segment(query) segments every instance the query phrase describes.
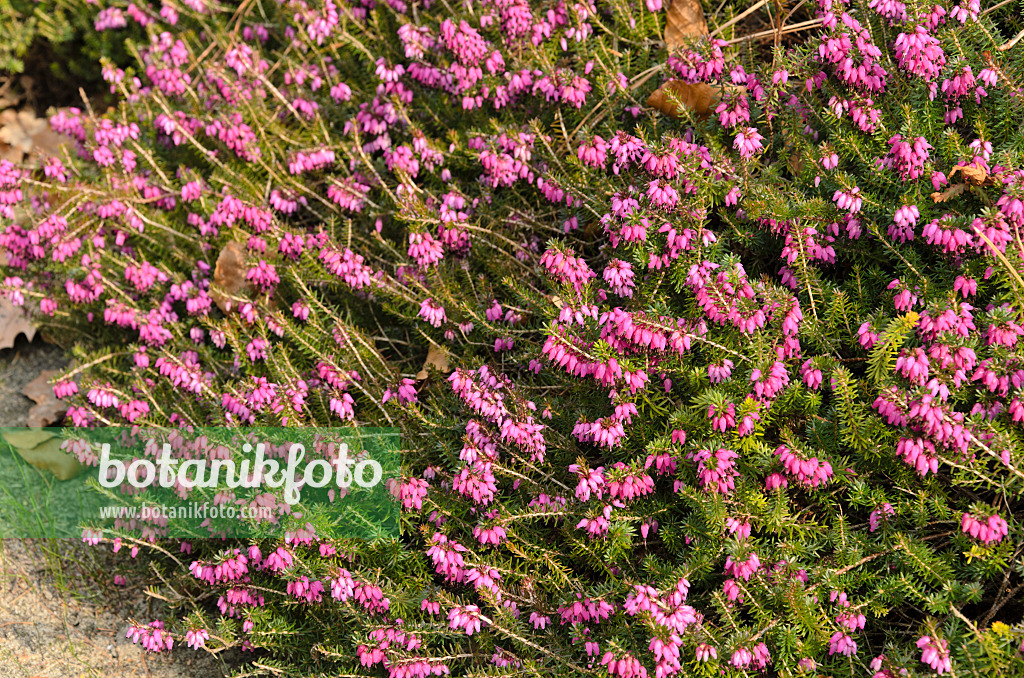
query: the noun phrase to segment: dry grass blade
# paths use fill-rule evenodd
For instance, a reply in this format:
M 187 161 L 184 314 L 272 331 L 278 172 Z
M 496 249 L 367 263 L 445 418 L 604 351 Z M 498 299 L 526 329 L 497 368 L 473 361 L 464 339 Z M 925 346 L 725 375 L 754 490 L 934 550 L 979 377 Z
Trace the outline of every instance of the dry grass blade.
M 680 80 L 669 80 L 651 94 L 646 103 L 650 106 L 671 117 L 679 118 L 682 114 L 680 105 L 693 111 L 699 117 L 707 116 L 716 102 L 717 96 L 716 90 L 705 83 L 686 83 Z
M 740 14 L 715 29 L 710 35 L 710 37 L 715 37 L 729 27 L 737 23 L 767 4 L 767 0 L 760 0 Z
M 700 0 L 672 0 L 668 10 L 664 38 L 668 51 L 673 52 L 683 46 L 687 38 L 704 36 L 708 34 L 708 27 Z
M 821 25 L 822 19 L 813 19 L 784 27 L 780 30 L 775 28 L 747 35 L 728 41 L 730 45 L 742 42 L 777 36 L 787 35 L 805 30 L 809 30 Z
M 1012 39 L 1002 45 L 996 47 L 997 51 L 1007 51 L 1011 49 L 1023 39 L 1024 39 L 1024 31 L 1022 31 Z

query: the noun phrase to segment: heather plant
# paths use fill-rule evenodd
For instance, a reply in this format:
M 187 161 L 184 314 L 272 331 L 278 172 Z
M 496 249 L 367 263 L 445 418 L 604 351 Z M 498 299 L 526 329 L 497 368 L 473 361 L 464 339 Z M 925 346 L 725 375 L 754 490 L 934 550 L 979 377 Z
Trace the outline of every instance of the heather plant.
M 133 4 L 101 12 L 94 1 L 86 0 L 0 0 L 0 77 L 25 73 L 33 79 L 31 93 L 34 98 L 64 102 L 72 91 L 74 101 L 79 99 L 79 88 L 84 86 L 95 96 L 97 83 L 102 83 L 99 62 L 101 58 L 111 59 L 123 65 L 129 58 L 123 47 L 126 35 L 138 38 L 145 35 L 143 28 L 157 16 Z
M 402 431 L 404 476 L 392 489 L 404 510 L 402 539 L 356 542 L 299 531 L 280 541 L 148 540 L 118 528 L 101 538 L 130 555 L 125 575 L 156 579 L 172 609 L 163 620 L 135 620 L 130 636 L 156 653 L 177 645 L 252 651 L 248 675 L 670 675 L 1012 675 L 1024 672 L 1021 532 L 1024 294 L 1024 49 L 1012 40 L 1020 24 L 1006 5 L 820 1 L 808 39 L 769 47 L 705 35 L 668 54 L 659 41 L 666 18 L 661 2 L 576 4 L 500 0 L 459 4 L 297 1 L 255 5 L 163 4 L 142 42 L 128 42 L 134 65 L 106 63 L 104 73 L 121 102 L 105 115 L 73 109 L 50 119 L 77 146 L 35 173 L 0 165 L 7 295 L 69 341 L 78 362 L 53 384 L 74 425 L 389 426 Z M 706 111 L 678 100 L 672 117 L 645 104 L 667 82 L 672 92 L 711 92 Z

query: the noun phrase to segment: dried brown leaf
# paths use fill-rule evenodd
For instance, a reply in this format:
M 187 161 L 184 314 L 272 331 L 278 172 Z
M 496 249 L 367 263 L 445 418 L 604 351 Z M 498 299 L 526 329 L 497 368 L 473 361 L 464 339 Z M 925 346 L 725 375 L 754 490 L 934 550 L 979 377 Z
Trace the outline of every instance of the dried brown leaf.
M 228 296 L 239 296 L 252 287 L 246 278 L 245 247 L 241 242 L 231 241 L 219 253 L 214 272 L 214 282 L 218 289 L 212 289 L 209 294 L 219 308 L 226 313 L 230 312 L 235 305 Z
M 432 367 L 446 375 L 450 370 L 448 356 L 444 351 L 435 345 L 431 344 L 422 369 L 416 375 L 416 380 L 421 381 L 425 379 L 429 376 L 428 367 Z
M 986 169 L 972 165 L 956 165 L 949 174 L 949 178 L 952 179 L 953 175 L 959 171 L 962 175 L 965 181 L 970 184 L 976 186 L 980 186 L 986 182 L 987 176 Z
M 41 429 L 4 429 L 0 432 L 7 443 L 13 447 L 18 448 L 31 449 L 55 437 L 55 434 Z
M 787 158 L 787 166 L 790 172 L 795 176 L 799 176 L 802 172 L 804 165 L 803 155 L 800 149 L 793 144 L 787 143 L 784 147 L 783 152 Z
M 30 341 L 35 337 L 36 329 L 26 315 L 23 308 L 15 306 L 6 298 L 0 298 L 0 349 L 13 347 L 18 335 L 25 334 L 27 340 Z
M 37 427 L 50 426 L 56 424 L 60 421 L 67 410 L 67 404 L 55 397 L 52 386 L 49 381 L 60 373 L 58 370 L 45 370 L 35 379 L 25 386 L 22 393 L 37 403 L 29 410 L 27 423 L 28 427 Z
M 717 91 L 706 83 L 686 83 L 680 80 L 670 80 L 657 89 L 647 100 L 647 105 L 652 107 L 667 115 L 678 118 L 683 113 L 674 99 L 681 103 L 683 107 L 688 108 L 701 117 L 707 116 L 710 112 L 717 99 Z
M 664 35 L 664 39 L 669 52 L 673 52 L 685 44 L 686 39 L 708 35 L 709 32 L 703 9 L 699 0 L 672 0 L 668 10 Z
M 12 75 L 0 79 L 0 110 L 15 106 L 21 101 L 22 96 L 13 90 L 14 79 Z
M 46 118 L 37 118 L 32 110 L 16 111 L 9 109 L 0 113 L 0 154 L 3 158 L 19 164 L 25 157 L 35 154 L 43 156 L 57 155 L 62 147 L 71 144 L 71 139 L 52 130 Z
M 931 197 L 935 203 L 940 203 L 945 202 L 963 193 L 966 188 L 966 184 L 961 183 L 951 186 L 942 192 L 935 192 L 931 194 Z
M 53 437 L 33 447 L 21 447 L 12 443 L 11 444 L 22 458 L 35 468 L 51 472 L 59 480 L 69 480 L 80 474 L 84 467 L 73 455 L 61 449 L 62 438 Z M 10 442 L 8 434 L 4 432 L 4 437 Z

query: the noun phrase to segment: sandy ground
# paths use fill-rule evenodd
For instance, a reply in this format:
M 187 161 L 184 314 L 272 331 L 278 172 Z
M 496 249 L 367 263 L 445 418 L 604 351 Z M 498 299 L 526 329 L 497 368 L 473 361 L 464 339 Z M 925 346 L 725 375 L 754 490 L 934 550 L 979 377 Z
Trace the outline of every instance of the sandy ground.
M 112 556 L 100 548 L 91 552 L 81 543 L 0 539 L 0 678 L 218 678 L 227 672 L 220 660 L 204 652 L 177 647 L 167 655 L 152 655 L 125 638 L 128 617 L 146 621 L 160 617 L 155 601 L 138 588 L 100 586 L 90 574 L 102 570 Z M 14 348 L 0 350 L 0 426 L 24 426 L 32 402 L 20 392 L 26 384 L 36 378 L 42 370 L 62 368 L 67 362 L 61 350 L 38 339 L 30 343 L 20 336 Z
M 76 557 L 81 559 L 83 546 L 68 543 L 56 544 L 9 539 L 3 542 L 0 557 L 0 678 L 79 678 L 87 676 L 101 678 L 213 678 L 224 675 L 220 661 L 206 653 L 177 647 L 167 655 L 152 655 L 124 637 L 129 627 L 125 618 L 152 619 L 155 603 L 140 590 L 126 589 L 115 592 L 101 591 L 90 581 Z M 57 546 L 62 554 L 42 553 Z

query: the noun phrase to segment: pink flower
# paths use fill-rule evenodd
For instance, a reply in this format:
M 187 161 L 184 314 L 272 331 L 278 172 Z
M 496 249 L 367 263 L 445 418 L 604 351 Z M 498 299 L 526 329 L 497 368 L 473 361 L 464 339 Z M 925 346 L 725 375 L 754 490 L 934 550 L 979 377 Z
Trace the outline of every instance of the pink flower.
M 938 473 L 938 459 L 935 447 L 931 441 L 920 438 L 901 438 L 896 449 L 896 454 L 902 457 L 906 463 L 916 469 L 922 477 L 930 473 Z
M 415 260 L 418 265 L 422 267 L 428 267 L 433 265 L 440 261 L 444 255 L 442 242 L 434 239 L 432 235 L 428 232 L 413 232 L 409 234 L 409 242 L 408 255 Z
M 948 650 L 948 641 L 937 638 L 934 639 L 929 636 L 925 635 L 918 640 L 916 644 L 918 648 L 923 650 L 921 658 L 921 661 L 931 667 L 934 671 L 940 675 L 951 672 L 952 668 L 951 662 Z
M 870 531 L 873 532 L 877 530 L 883 520 L 896 514 L 890 503 L 886 502 L 878 509 L 872 512 L 869 517 L 869 521 Z
M 755 154 L 763 149 L 761 142 L 765 138 L 759 134 L 757 128 L 749 127 L 737 133 L 734 142 L 733 147 L 739 150 L 741 156 L 746 159 L 750 159 Z
M 742 669 L 745 668 L 751 664 L 753 660 L 753 655 L 750 650 L 745 647 L 741 647 L 735 650 L 731 658 L 730 662 L 734 667 Z
M 591 142 L 582 142 L 578 148 L 578 159 L 585 165 L 597 168 L 603 168 L 607 160 L 607 152 L 609 145 L 602 137 L 595 135 Z
M 634 274 L 630 263 L 617 259 L 613 259 L 605 268 L 603 272 L 603 278 L 608 285 L 611 292 L 621 297 L 630 298 L 633 296 L 634 281 Z
M 399 485 L 399 499 L 406 510 L 412 510 L 417 511 L 422 509 L 422 501 L 427 496 L 429 485 L 426 480 L 417 478 L 411 478 Z
M 664 180 L 660 179 L 656 179 L 649 183 L 646 195 L 650 201 L 652 206 L 668 211 L 674 210 L 679 201 L 680 197 L 677 191 L 668 183 Z
M 857 644 L 851 637 L 841 632 L 836 631 L 832 636 L 830 640 L 830 644 L 829 655 L 840 654 L 847 656 L 851 656 L 857 653 Z
M 727 557 L 725 568 L 726 574 L 741 578 L 746 581 L 759 570 L 761 565 L 756 552 L 752 552 L 742 561 L 734 561 L 731 556 Z
M 739 474 L 735 469 L 735 460 L 739 456 L 734 450 L 722 448 L 713 453 L 709 450 L 702 449 L 687 456 L 698 464 L 698 480 L 705 491 L 727 495 L 735 489 L 734 479 Z
M 577 291 L 581 290 L 583 285 L 596 276 L 583 259 L 574 257 L 572 251 L 563 252 L 553 248 L 545 251 L 540 259 L 540 263 L 557 282 L 571 284 Z
M 859 212 L 862 206 L 862 200 L 858 195 L 860 191 L 859 187 L 855 187 L 847 191 L 837 190 L 834 194 L 833 199 L 839 209 L 845 210 L 852 214 Z
M 604 654 L 601 661 L 601 665 L 606 665 L 609 674 L 621 678 L 646 678 L 648 674 L 646 669 L 636 658 L 629 654 L 625 654 L 618 658 L 610 651 Z
M 447 320 L 444 308 L 436 303 L 431 297 L 422 302 L 420 307 L 419 316 L 435 328 L 439 327 Z
M 916 179 L 922 176 L 925 163 L 929 160 L 929 150 L 933 148 L 924 137 L 916 137 L 913 142 L 905 141 L 902 136 L 897 134 L 889 139 L 890 151 L 887 157 L 883 160 L 882 165 L 895 170 L 903 180 Z
M 945 55 L 938 39 L 931 35 L 923 25 L 917 25 L 913 33 L 899 33 L 896 39 L 894 49 L 898 64 L 908 71 L 926 80 L 930 80 L 939 75 L 946 62 Z
M 721 365 L 713 364 L 709 364 L 707 370 L 711 383 L 717 384 L 729 379 L 734 365 L 732 361 L 728 359 L 723 360 Z
M 963 532 L 987 544 L 999 542 L 1008 535 L 1008 523 L 997 514 L 990 515 L 985 519 L 980 519 L 969 513 L 963 513 L 961 524 Z
M 741 541 L 748 538 L 750 536 L 751 526 L 748 522 L 742 522 L 733 518 L 726 518 L 726 524 L 727 528 L 731 534 L 735 535 L 737 540 Z

